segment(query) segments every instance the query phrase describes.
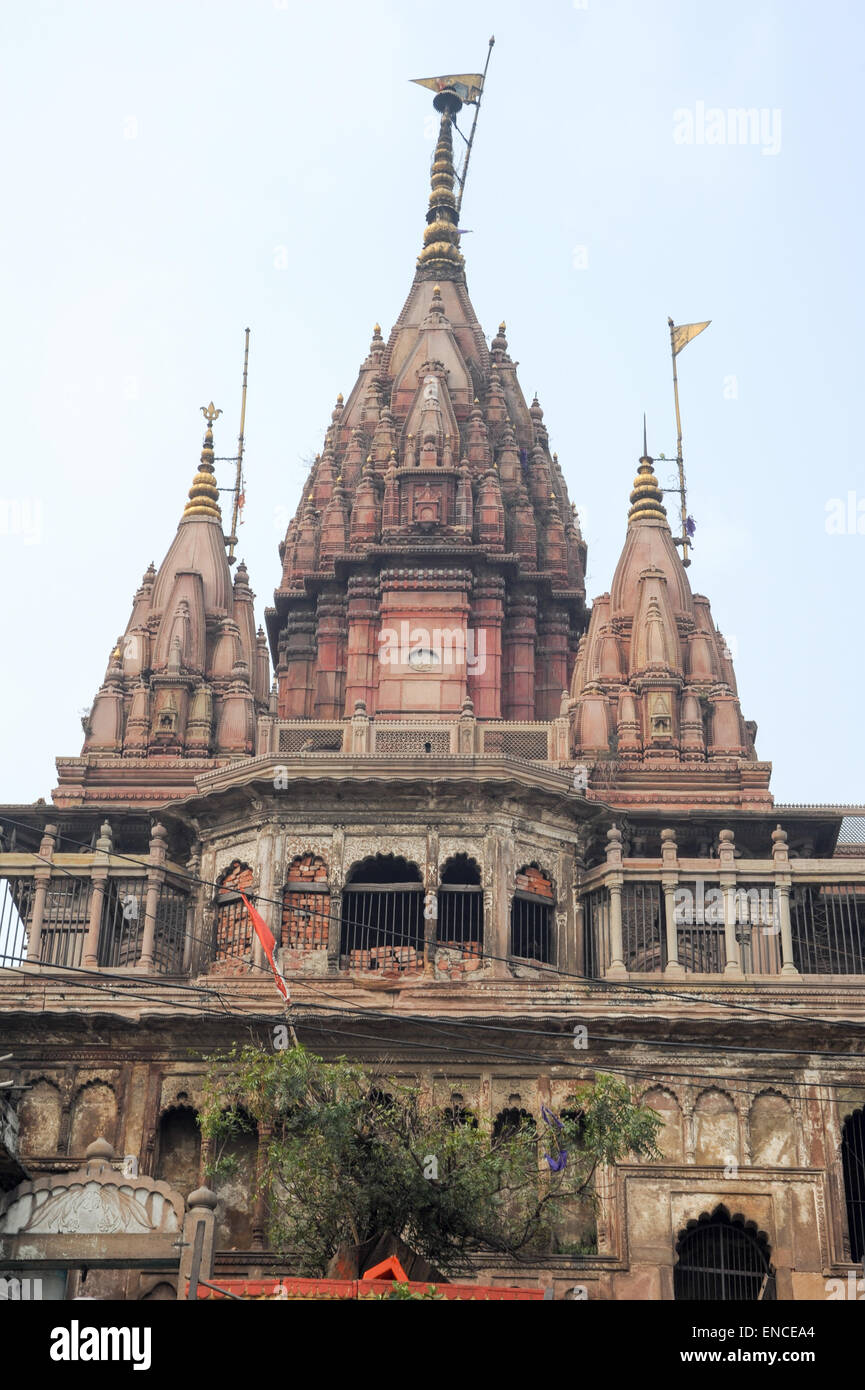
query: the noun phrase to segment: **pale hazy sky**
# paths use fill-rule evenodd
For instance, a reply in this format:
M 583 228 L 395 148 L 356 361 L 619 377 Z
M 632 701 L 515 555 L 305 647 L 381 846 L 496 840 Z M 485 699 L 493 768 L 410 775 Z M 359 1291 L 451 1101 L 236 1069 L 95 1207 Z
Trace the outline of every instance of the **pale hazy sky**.
M 32 801 L 55 786 L 53 756 L 81 751 L 80 714 L 90 705 L 146 564 L 165 555 L 199 459 L 204 402 L 220 405 L 216 453 L 235 448 L 244 326 L 252 327 L 247 435 L 247 507 L 241 542 L 261 614 L 280 576 L 277 546 L 340 391 L 349 392 L 377 319 L 387 334 L 410 286 L 424 222 L 434 126 L 428 96 L 408 78 L 481 68 L 490 32 L 497 37 L 462 214 L 469 291 L 488 337 L 503 317 L 525 392 L 537 390 L 589 545 L 588 596 L 607 590 L 621 546 L 644 409 L 651 452 L 676 453 L 666 319 L 714 322 L 679 358 L 691 510 L 699 523 L 691 577 L 734 649 L 744 716 L 758 721 L 758 754 L 774 763 L 773 789 L 779 801 L 865 801 L 860 687 L 865 676 L 859 608 L 865 533 L 862 405 L 862 108 L 865 7 L 857 1 L 586 0 L 295 3 L 291 0 L 5 1 L 0 40 L 4 191 L 0 262 L 3 445 L 0 528 L 3 575 L 2 801 Z M 764 113 L 751 143 L 712 112 L 742 107 Z M 853 527 L 833 535 L 831 501 L 852 495 Z

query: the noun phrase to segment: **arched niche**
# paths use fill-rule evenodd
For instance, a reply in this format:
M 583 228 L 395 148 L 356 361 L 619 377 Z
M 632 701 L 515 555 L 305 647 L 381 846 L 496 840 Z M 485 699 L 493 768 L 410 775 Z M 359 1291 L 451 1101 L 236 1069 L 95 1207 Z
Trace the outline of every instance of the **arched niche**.
M 695 1107 L 695 1159 L 697 1164 L 725 1166 L 739 1159 L 739 1136 L 738 1117 L 731 1097 L 725 1092 L 717 1088 L 711 1088 L 700 1094 Z
M 792 1167 L 797 1165 L 797 1149 L 794 1114 L 789 1100 L 778 1092 L 770 1091 L 758 1095 L 752 1104 L 749 1116 L 749 1130 L 752 1163 L 756 1166 L 777 1167 Z
M 78 1092 L 73 1103 L 70 1130 L 69 1153 L 74 1156 L 83 1156 L 88 1146 L 99 1138 L 105 1138 L 110 1143 L 114 1142 L 117 1120 L 117 1101 L 112 1087 L 105 1082 L 96 1080 L 86 1083 Z
M 656 1142 L 662 1156 L 662 1160 L 671 1163 L 683 1162 L 684 1156 L 684 1132 L 682 1111 L 676 1098 L 670 1091 L 662 1087 L 654 1087 L 643 1096 L 643 1103 L 655 1111 L 663 1121 L 663 1127 L 658 1131 Z
M 22 1155 L 52 1155 L 57 1153 L 60 1135 L 62 1103 L 58 1087 L 43 1076 L 29 1086 L 22 1096 L 18 1107 L 19 1131 L 19 1147 Z

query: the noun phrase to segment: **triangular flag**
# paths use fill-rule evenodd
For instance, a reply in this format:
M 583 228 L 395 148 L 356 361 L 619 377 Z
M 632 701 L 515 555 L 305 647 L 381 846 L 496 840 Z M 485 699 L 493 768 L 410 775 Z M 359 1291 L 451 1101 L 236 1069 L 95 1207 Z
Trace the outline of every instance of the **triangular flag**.
M 275 938 L 264 920 L 241 891 L 240 896 L 248 911 L 252 924 L 261 943 L 274 975 L 277 987 L 287 1004 L 291 1001 L 287 984 L 282 974 L 275 963 L 274 952 L 276 945 Z
M 471 104 L 478 102 L 483 88 L 483 74 L 461 74 L 410 80 L 416 84 L 437 92 L 447 88 L 453 88 L 464 103 Z
M 709 326 L 711 321 L 675 326 L 671 326 L 672 343 L 674 356 L 678 354 L 691 340 Z

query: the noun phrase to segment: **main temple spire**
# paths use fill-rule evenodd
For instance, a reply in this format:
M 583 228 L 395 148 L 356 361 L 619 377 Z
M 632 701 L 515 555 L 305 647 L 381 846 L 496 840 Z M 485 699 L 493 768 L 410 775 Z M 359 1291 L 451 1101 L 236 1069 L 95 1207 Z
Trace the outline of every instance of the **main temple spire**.
M 431 170 L 431 188 L 423 248 L 418 258 L 418 268 L 425 278 L 441 278 L 454 279 L 462 276 L 464 261 L 459 249 L 458 217 L 455 190 L 456 175 L 453 158 L 452 119 L 462 107 L 462 101 L 453 88 L 445 88 L 435 96 L 434 105 L 441 113 L 440 129 Z

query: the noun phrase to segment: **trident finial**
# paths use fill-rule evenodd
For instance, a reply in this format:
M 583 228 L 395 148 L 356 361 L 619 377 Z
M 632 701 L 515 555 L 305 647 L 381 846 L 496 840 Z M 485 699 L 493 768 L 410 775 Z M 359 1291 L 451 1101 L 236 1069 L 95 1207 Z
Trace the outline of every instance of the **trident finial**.
M 208 405 L 200 408 L 209 426 L 211 426 L 219 416 L 223 413 L 221 409 L 215 408 L 212 400 Z

